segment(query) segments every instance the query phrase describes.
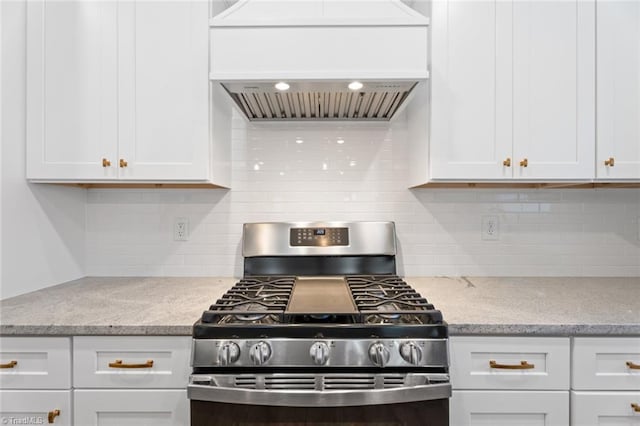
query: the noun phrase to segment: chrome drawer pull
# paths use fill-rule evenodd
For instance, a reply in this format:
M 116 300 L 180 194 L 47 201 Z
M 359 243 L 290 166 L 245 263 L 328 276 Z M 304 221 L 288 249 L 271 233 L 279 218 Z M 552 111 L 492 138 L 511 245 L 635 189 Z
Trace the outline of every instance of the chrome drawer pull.
M 490 368 L 497 369 L 511 369 L 516 370 L 531 369 L 535 368 L 535 364 L 530 364 L 526 361 L 521 361 L 520 364 L 499 364 L 495 361 L 490 359 L 489 364 Z
M 146 363 L 140 364 L 124 364 L 122 360 L 115 360 L 115 362 L 110 363 L 107 365 L 111 368 L 152 368 L 155 361 L 151 360 L 147 360 Z

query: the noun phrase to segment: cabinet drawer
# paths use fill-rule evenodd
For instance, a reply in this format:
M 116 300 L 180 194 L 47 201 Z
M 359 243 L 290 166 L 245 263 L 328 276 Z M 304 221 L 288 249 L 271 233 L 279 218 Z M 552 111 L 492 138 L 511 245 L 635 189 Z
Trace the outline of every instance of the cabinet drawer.
M 85 426 L 138 425 L 169 426 L 189 426 L 189 411 L 186 390 L 74 390 L 74 424 Z
M 572 367 L 573 365 L 572 388 L 579 390 L 640 390 L 640 338 L 574 338 Z
M 74 388 L 185 388 L 190 374 L 190 358 L 191 338 L 184 336 L 144 336 L 88 336 L 74 338 Z
M 568 338 L 507 337 L 455 336 L 450 338 L 451 346 L 451 381 L 454 389 L 509 389 L 532 390 L 568 390 L 570 382 L 570 343 Z
M 65 337 L 50 338 L 46 337 L 2 337 L 0 341 L 0 362 L 4 368 L 0 368 L 0 388 L 5 389 L 67 389 L 71 387 L 71 352 L 70 339 Z
M 31 424 L 36 425 L 52 423 L 59 426 L 72 425 L 71 398 L 71 390 L 64 391 L 22 390 L 0 390 L 0 424 L 4 425 Z
M 593 392 L 571 391 L 571 424 L 575 426 L 630 425 L 628 426 L 640 424 L 640 412 L 636 412 L 632 404 L 640 405 L 640 391 L 632 392 Z
M 524 425 L 531 426 L 565 426 L 569 424 L 569 391 L 453 391 L 450 403 L 450 424 L 457 426 L 481 425 L 502 426 Z

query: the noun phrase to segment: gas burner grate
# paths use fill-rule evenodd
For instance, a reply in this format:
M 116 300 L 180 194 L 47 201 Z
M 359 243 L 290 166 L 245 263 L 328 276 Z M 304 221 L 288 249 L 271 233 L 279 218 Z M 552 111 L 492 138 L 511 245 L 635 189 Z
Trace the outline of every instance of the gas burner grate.
M 286 311 L 297 278 L 292 276 L 280 277 L 244 277 L 203 313 L 202 323 L 215 324 L 240 324 L 245 325 L 262 324 L 267 325 L 290 324 L 398 324 L 410 325 L 431 324 L 443 324 L 442 313 L 398 276 L 361 276 L 345 276 L 352 298 L 358 311 L 356 314 L 348 315 L 328 312 L 324 314 L 292 314 Z
M 360 313 L 365 315 L 364 322 L 376 324 L 443 324 L 442 313 L 431 304 L 402 279 L 396 276 L 348 276 L 347 281 L 353 298 Z
M 203 312 L 202 323 L 221 323 L 272 324 L 282 322 L 284 313 L 293 288 L 295 277 L 253 277 L 242 279 L 224 294 L 216 303 L 211 305 L 208 311 Z

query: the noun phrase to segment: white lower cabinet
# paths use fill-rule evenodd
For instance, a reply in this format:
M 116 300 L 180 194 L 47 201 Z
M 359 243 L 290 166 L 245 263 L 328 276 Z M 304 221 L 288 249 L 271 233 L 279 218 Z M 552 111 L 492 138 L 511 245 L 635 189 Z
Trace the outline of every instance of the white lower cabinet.
M 577 426 L 640 426 L 640 390 L 633 392 L 614 392 L 608 391 L 597 392 L 575 391 L 571 391 L 571 424 Z
M 570 383 L 570 338 L 520 337 L 453 336 L 451 340 L 451 378 L 454 389 L 497 389 L 520 390 L 568 390 Z
M 569 425 L 570 349 L 570 338 L 522 337 L 452 336 L 450 340 L 451 346 L 451 364 L 450 368 L 453 394 L 450 404 L 450 425 L 455 426 L 564 426 Z
M 191 337 L 185 336 L 82 336 L 73 338 L 74 370 L 74 425 L 91 426 L 174 426 L 189 425 L 189 407 L 186 390 L 190 368 Z
M 640 426 L 640 337 L 576 337 L 573 342 L 571 409 L 571 425 L 576 426 Z
M 74 415 L 75 425 L 92 426 L 189 426 L 188 400 L 185 389 L 160 390 L 155 389 L 151 390 L 128 389 L 124 390 L 107 390 L 82 389 L 74 391 Z
M 454 390 L 451 401 L 450 425 L 455 426 L 564 426 L 569 425 L 569 391 L 500 391 Z
M 74 388 L 186 388 L 190 369 L 191 338 L 186 336 L 81 336 L 74 338 L 73 353 Z
M 35 424 L 45 424 L 72 425 L 71 402 L 71 340 L 67 337 L 0 337 L 0 425 Z
M 67 337 L 1 337 L 0 342 L 0 389 L 69 389 L 71 385 L 71 340 Z
M 71 390 L 0 390 L 0 424 L 5 425 L 16 425 L 31 424 L 35 425 L 46 424 L 52 424 L 60 426 L 72 424 L 71 417 Z M 77 426 L 83 423 L 76 423 Z
M 572 367 L 572 388 L 576 390 L 587 390 L 640 391 L 640 338 L 636 337 L 627 338 L 615 337 L 582 337 L 574 339 Z

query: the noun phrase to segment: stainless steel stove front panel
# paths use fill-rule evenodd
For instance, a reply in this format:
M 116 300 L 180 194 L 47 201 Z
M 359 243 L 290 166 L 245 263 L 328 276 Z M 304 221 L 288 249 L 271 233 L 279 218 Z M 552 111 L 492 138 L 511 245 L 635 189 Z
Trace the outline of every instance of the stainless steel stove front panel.
M 280 222 L 276 223 L 249 223 L 243 225 L 243 257 L 270 256 L 329 256 L 340 255 L 344 256 L 367 255 L 396 255 L 396 241 L 395 226 L 393 222 L 291 222 L 287 223 Z M 347 238 L 343 237 L 333 246 L 329 237 L 327 245 L 305 245 L 302 241 L 300 245 L 291 245 L 291 230 L 300 228 L 325 229 L 340 229 L 339 235 L 347 235 Z M 327 232 L 327 236 L 332 233 Z M 348 241 L 347 245 L 343 244 Z
M 198 367 L 288 367 L 448 367 L 448 339 L 284 339 L 266 338 L 262 340 L 252 340 L 230 339 L 226 340 L 208 339 L 194 339 L 192 366 Z M 232 346 L 229 350 L 229 342 L 238 346 Z

